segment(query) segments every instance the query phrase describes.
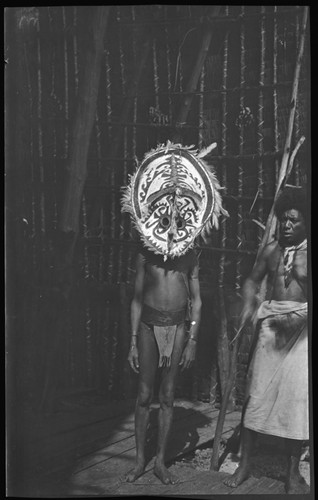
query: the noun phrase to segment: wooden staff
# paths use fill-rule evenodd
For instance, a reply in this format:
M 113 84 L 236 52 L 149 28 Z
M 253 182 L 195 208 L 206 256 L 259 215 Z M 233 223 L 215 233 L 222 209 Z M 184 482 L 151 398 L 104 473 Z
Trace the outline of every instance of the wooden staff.
M 267 220 L 266 227 L 260 247 L 262 250 L 268 242 L 272 233 L 271 228 L 273 217 L 275 203 L 283 187 L 287 180 L 287 175 L 290 175 L 291 169 L 293 165 L 295 154 L 290 157 L 290 147 L 293 125 L 293 121 L 297 96 L 297 91 L 302 57 L 304 48 L 305 34 L 308 15 L 308 7 L 305 7 L 303 17 L 302 32 L 295 71 L 292 97 L 288 131 L 285 144 L 285 148 L 280 171 L 279 181 L 270 214 Z M 237 355 L 240 340 L 244 325 L 240 325 L 233 343 L 231 355 L 230 371 L 218 418 L 213 444 L 213 450 L 210 465 L 210 469 L 214 470 L 218 470 L 219 466 L 219 448 L 228 402 L 235 376 L 235 362 Z M 304 139 L 302 137 L 296 147 L 296 152 L 302 143 Z M 258 256 L 261 250 L 259 248 Z

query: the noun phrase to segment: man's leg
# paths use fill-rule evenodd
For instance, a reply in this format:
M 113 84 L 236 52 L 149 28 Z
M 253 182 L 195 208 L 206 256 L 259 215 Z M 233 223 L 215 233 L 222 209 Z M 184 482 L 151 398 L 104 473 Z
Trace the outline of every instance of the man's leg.
M 153 388 L 155 376 L 158 364 L 158 350 L 153 331 L 148 327 L 142 325 L 140 329 L 138 345 L 140 371 L 139 376 L 138 393 L 135 410 L 135 428 L 136 450 L 136 464 L 133 470 L 129 472 L 126 477 L 126 481 L 131 482 L 135 481 L 144 471 L 145 467 L 145 451 L 146 435 L 149 418 L 150 405 L 153 394 Z
M 224 480 L 224 482 L 227 486 L 236 487 L 241 484 L 244 480 L 248 478 L 250 471 L 250 458 L 254 447 L 255 439 L 257 434 L 253 431 L 247 428 L 242 427 L 241 436 L 241 444 L 242 442 L 241 450 L 242 456 L 238 467 L 232 476 Z
M 184 325 L 179 325 L 176 332 L 174 347 L 171 359 L 171 364 L 169 368 L 164 368 L 163 371 L 159 394 L 160 405 L 159 414 L 159 421 L 158 442 L 156 458 L 154 472 L 164 484 L 174 484 L 179 481 L 169 472 L 164 463 L 167 444 L 173 418 L 173 410 L 174 396 L 178 367 L 184 347 L 185 332 Z
M 308 493 L 310 489 L 301 475 L 299 471 L 299 464 L 300 460 L 303 441 L 299 440 L 287 439 L 285 440 L 287 452 L 287 475 L 285 488 L 287 493 L 292 494 Z

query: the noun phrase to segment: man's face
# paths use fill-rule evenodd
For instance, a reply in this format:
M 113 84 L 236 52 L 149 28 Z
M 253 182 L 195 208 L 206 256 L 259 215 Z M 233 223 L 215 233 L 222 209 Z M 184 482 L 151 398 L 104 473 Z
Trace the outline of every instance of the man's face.
M 300 211 L 295 209 L 291 209 L 284 212 L 281 219 L 281 232 L 286 244 L 291 245 L 295 245 L 301 243 L 306 237 L 306 228 L 304 219 Z

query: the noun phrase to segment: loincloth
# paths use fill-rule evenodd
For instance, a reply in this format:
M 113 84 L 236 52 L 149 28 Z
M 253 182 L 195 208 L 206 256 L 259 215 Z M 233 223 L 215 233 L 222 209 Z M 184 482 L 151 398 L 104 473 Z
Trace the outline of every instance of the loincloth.
M 244 426 L 255 431 L 290 439 L 309 440 L 308 389 L 308 342 L 307 319 L 307 304 L 288 301 L 264 301 L 258 311 L 259 326 L 258 339 L 248 373 L 247 384 L 247 390 L 248 400 L 244 416 Z
M 175 337 L 178 325 L 185 322 L 187 309 L 185 308 L 173 311 L 160 311 L 144 303 L 141 318 L 141 328 L 151 328 L 154 333 L 158 347 L 159 353 L 159 367 L 165 366 L 169 367 L 171 363 L 171 357 L 174 345 Z

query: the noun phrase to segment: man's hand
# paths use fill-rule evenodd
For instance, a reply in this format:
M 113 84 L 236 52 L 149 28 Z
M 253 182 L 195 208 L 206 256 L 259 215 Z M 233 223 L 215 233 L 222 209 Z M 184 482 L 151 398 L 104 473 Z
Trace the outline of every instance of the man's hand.
M 182 371 L 191 367 L 195 359 L 196 349 L 196 342 L 192 340 L 189 339 L 185 348 L 182 355 L 179 365 L 182 365 L 181 371 Z
M 135 373 L 139 373 L 139 363 L 138 348 L 135 346 L 131 346 L 129 351 L 128 358 L 127 358 L 130 365 L 132 369 Z
M 255 311 L 255 308 L 251 305 L 245 305 L 241 313 L 239 323 L 241 325 L 245 325 L 252 317 Z

